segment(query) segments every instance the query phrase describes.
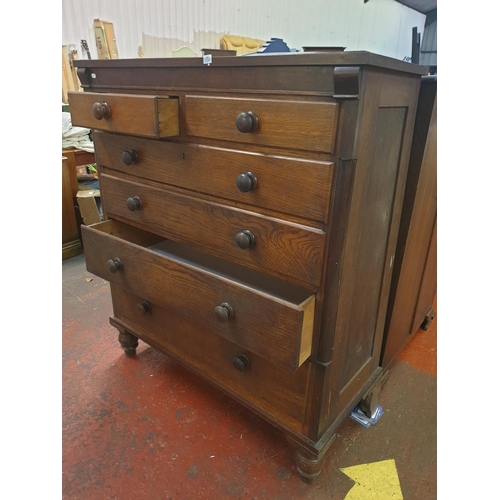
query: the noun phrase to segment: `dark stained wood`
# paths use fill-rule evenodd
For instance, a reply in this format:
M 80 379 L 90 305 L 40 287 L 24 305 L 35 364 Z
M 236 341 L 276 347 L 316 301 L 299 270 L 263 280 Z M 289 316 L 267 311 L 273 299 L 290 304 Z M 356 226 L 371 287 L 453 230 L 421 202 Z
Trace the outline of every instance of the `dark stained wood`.
M 413 64 L 407 63 L 388 57 L 364 51 L 349 51 L 345 52 L 301 53 L 257 54 L 253 56 L 216 58 L 209 67 L 203 64 L 202 58 L 178 59 L 174 58 L 166 59 L 151 59 L 143 58 L 139 59 L 99 60 L 74 60 L 75 67 L 98 68 L 186 68 L 201 67 L 218 73 L 221 68 L 267 67 L 273 70 L 280 67 L 297 66 L 301 68 L 311 66 L 370 66 L 419 75 L 427 74 L 429 68 Z M 265 86 L 265 82 L 259 82 L 261 86 Z
M 323 339 L 318 356 L 326 364 L 325 377 L 317 382 L 315 391 L 323 402 L 318 414 L 312 415 L 319 436 L 330 435 L 338 418 L 354 400 L 359 402 L 368 388 L 367 382 L 380 374 L 379 361 L 391 274 L 391 258 L 395 251 L 419 85 L 418 79 L 402 75 L 391 77 L 377 70 L 364 71 L 366 90 L 358 106 L 355 134 L 348 132 L 338 147 L 339 151 L 355 160 L 356 170 L 350 198 L 343 194 L 345 201 L 338 206 L 348 214 L 344 245 L 333 241 L 328 255 L 338 268 L 336 272 L 330 267 L 326 272 L 326 276 L 333 272 L 334 283 L 327 283 L 323 302 L 324 314 L 322 322 Z M 386 106 L 391 87 L 406 87 L 406 104 L 405 108 Z M 352 127 L 352 112 L 347 116 L 346 131 Z M 398 105 L 401 92 L 394 92 Z M 329 346 L 333 336 L 333 349 Z M 335 272 L 340 274 L 340 278 L 335 277 Z
M 357 97 L 359 93 L 360 75 L 361 68 L 357 67 L 336 67 L 334 71 L 334 96 L 338 98 L 346 97 L 349 98 Z
M 214 255 L 278 277 L 293 276 L 299 280 L 316 285 L 320 284 L 321 265 L 324 249 L 324 232 L 315 229 L 261 216 L 259 214 L 231 208 L 219 204 L 202 201 L 192 196 L 186 196 L 145 185 L 105 175 L 100 175 L 100 188 L 107 193 L 103 203 L 108 216 L 122 220 L 180 242 L 188 243 L 201 250 L 208 251 Z M 255 236 L 255 244 L 251 249 L 243 250 L 237 246 L 236 235 L 242 230 L 250 230 Z M 127 199 L 137 197 L 142 201 L 142 210 L 129 211 Z
M 212 66 L 203 66 L 201 59 L 88 61 L 81 65 L 95 74 L 86 90 L 155 97 L 179 97 L 179 135 L 162 141 L 95 133 L 104 213 L 108 221 L 97 228 L 85 228 L 89 268 L 112 282 L 114 316 L 111 321 L 121 333 L 136 336 L 202 375 L 287 434 L 296 450 L 299 473 L 309 481 L 319 473 L 322 459 L 343 419 L 361 399 L 374 402 L 384 374 L 379 364 L 420 82 L 425 68 L 362 52 L 214 58 Z
M 391 223 L 393 198 L 398 171 L 402 138 L 406 116 L 406 108 L 380 108 L 377 113 L 373 137 L 371 169 L 365 176 L 363 185 L 358 187 L 357 197 L 360 212 L 364 214 L 359 220 L 360 225 L 355 240 L 348 243 L 347 251 L 353 251 L 355 259 L 355 269 L 349 271 L 349 280 L 344 278 L 349 304 L 340 304 L 352 310 L 347 324 L 338 325 L 351 333 L 342 349 L 349 360 L 345 365 L 338 383 L 346 385 L 372 356 L 379 303 L 380 286 L 384 272 L 387 252 L 387 238 Z
M 336 131 L 338 107 L 336 103 L 288 101 L 263 99 L 224 98 L 187 95 L 185 102 L 186 133 L 191 136 L 235 141 L 247 144 L 259 144 L 311 151 L 331 152 Z M 247 122 L 242 120 L 249 116 L 246 133 L 237 128 L 239 119 L 242 125 Z
M 149 249 L 127 242 L 125 236 L 118 238 L 109 235 L 108 231 L 100 231 L 100 226 L 110 226 L 113 221 L 82 228 L 82 232 L 87 255 L 87 267 L 90 272 L 141 295 L 145 300 L 158 304 L 188 319 L 196 319 L 197 323 L 245 348 L 290 370 L 296 370 L 310 355 L 314 310 L 314 298 L 303 292 L 297 295 L 293 303 L 279 296 L 274 296 L 257 289 L 250 288 L 248 284 L 236 282 L 184 259 L 180 260 L 158 245 Z M 213 309 L 227 301 L 234 311 L 233 316 L 223 324 L 217 319 Z M 109 268 L 108 261 L 119 257 L 120 265 L 115 272 Z
M 421 326 L 432 306 L 437 290 L 437 219 L 433 225 L 433 229 L 429 245 L 429 250 L 428 252 L 417 301 L 411 331 L 416 332 Z
M 254 206 L 326 222 L 329 202 L 333 171 L 333 163 L 289 158 L 276 155 L 201 146 L 194 144 L 184 144 L 96 132 L 94 138 L 101 166 L 145 179 L 149 179 L 197 192 L 203 192 L 225 199 L 231 199 L 250 209 Z M 253 173 L 257 179 L 257 186 L 249 192 L 241 192 L 237 186 L 237 177 L 248 172 Z M 122 158 L 123 152 L 134 150 L 137 155 L 137 162 L 130 166 L 125 164 Z M 300 196 L 302 203 L 295 202 Z
M 133 96 L 107 93 L 69 92 L 68 96 L 71 115 L 73 125 L 118 133 L 134 134 L 142 136 L 161 138 L 179 135 L 179 104 L 177 98 L 161 98 L 153 96 Z
M 427 313 L 431 309 L 437 285 L 436 270 L 436 243 L 435 226 L 437 207 L 437 78 L 426 79 L 421 86 L 409 165 L 409 169 L 397 248 L 394 265 L 394 273 L 388 307 L 381 365 L 386 368 L 409 339 L 421 325 Z
M 143 316 L 136 311 L 136 304 L 143 299 L 140 295 L 132 294 L 113 284 L 111 286 L 114 308 L 114 314 L 123 324 L 128 326 L 133 334 L 149 343 L 156 344 L 165 352 L 183 362 L 203 376 L 246 400 L 255 408 L 261 408 L 292 429 L 300 430 L 304 415 L 310 363 L 306 362 L 297 372 L 292 373 L 253 354 L 234 343 L 222 338 L 203 326 L 196 325 L 179 316 L 172 314 L 153 302 L 151 314 Z M 233 358 L 245 354 L 250 363 L 245 371 L 237 371 L 233 365 Z
M 75 188 L 76 180 L 76 170 L 73 162 L 68 164 L 67 158 L 63 156 L 62 159 L 62 259 L 64 260 L 80 254 L 82 251 L 82 247 L 79 234 L 75 210 L 75 196 L 77 188 Z

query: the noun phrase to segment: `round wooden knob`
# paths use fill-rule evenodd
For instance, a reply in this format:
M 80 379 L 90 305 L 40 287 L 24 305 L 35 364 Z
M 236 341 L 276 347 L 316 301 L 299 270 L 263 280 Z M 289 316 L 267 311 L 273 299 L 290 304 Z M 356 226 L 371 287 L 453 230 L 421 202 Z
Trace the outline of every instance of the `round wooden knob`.
M 247 367 L 249 363 L 248 358 L 244 355 L 240 355 L 233 358 L 233 365 L 237 370 L 241 372 L 245 370 Z
M 238 176 L 236 182 L 237 188 L 242 192 L 248 192 L 256 189 L 257 185 L 257 177 L 251 172 L 246 172 L 248 173 L 243 173 Z
M 110 118 L 111 114 L 111 110 L 109 106 L 106 102 L 101 102 L 103 103 L 96 102 L 93 106 L 93 112 L 94 116 L 97 120 L 108 119 Z
M 255 241 L 255 237 L 252 232 L 248 230 L 245 230 L 238 233 L 235 238 L 237 246 L 242 249 L 248 249 L 252 247 L 254 245 Z
M 107 261 L 107 267 L 110 272 L 114 274 L 115 273 L 119 270 L 123 270 L 123 265 L 120 259 L 119 258 L 115 258 Z
M 221 305 L 214 308 L 214 313 L 217 320 L 222 323 L 228 322 L 228 320 L 234 316 L 234 311 L 231 305 L 225 302 L 221 304 Z
M 127 206 L 130 211 L 136 211 L 141 210 L 143 205 L 142 202 L 139 197 L 135 196 L 135 197 L 127 199 Z
M 137 164 L 139 159 L 138 156 L 137 152 L 134 150 L 127 150 L 122 153 L 122 160 L 125 165 L 129 166 L 133 164 Z
M 143 316 L 150 313 L 151 311 L 151 305 L 146 301 L 142 301 L 141 303 L 137 304 L 137 309 L 140 315 Z
M 236 126 L 239 131 L 243 133 L 249 133 L 253 132 L 257 129 L 259 121 L 257 116 L 253 112 L 249 111 L 250 112 L 243 112 L 239 113 L 236 119 Z

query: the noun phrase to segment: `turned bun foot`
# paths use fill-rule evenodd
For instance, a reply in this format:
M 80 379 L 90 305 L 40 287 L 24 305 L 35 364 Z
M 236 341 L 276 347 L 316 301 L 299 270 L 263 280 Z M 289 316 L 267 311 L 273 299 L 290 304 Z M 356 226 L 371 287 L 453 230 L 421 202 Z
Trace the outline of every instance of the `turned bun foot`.
M 133 336 L 133 335 L 126 332 L 120 332 L 118 338 L 120 344 L 124 352 L 127 357 L 133 357 L 136 353 L 136 349 L 138 345 L 138 341 L 137 337 Z
M 299 450 L 296 450 L 296 468 L 299 473 L 302 480 L 306 483 L 310 484 L 315 478 L 319 476 L 323 465 L 324 459 L 324 455 L 319 457 L 315 457 L 311 455 L 307 455 L 303 453 Z

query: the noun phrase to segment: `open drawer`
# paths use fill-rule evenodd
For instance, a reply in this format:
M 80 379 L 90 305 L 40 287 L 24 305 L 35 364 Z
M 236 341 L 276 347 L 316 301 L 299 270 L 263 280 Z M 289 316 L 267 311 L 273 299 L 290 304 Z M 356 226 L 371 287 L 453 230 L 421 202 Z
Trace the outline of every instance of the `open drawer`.
M 68 96 L 72 122 L 73 125 L 111 132 L 128 134 L 147 137 L 162 138 L 180 135 L 179 119 L 179 103 L 178 98 L 165 96 L 143 95 L 130 95 L 107 93 L 75 92 L 69 92 Z
M 81 226 L 88 271 L 110 281 L 160 306 L 173 314 L 182 316 L 272 362 L 292 371 L 296 370 L 311 354 L 315 301 L 315 296 L 306 291 L 233 264 L 228 263 L 118 221 L 110 220 L 91 226 Z

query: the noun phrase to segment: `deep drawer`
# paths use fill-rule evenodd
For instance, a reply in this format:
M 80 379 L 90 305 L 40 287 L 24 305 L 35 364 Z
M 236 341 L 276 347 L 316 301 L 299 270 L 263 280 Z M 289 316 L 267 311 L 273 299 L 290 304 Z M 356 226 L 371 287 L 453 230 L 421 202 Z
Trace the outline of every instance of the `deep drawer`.
M 111 288 L 115 317 L 130 328 L 143 340 L 165 353 L 171 355 L 191 369 L 205 377 L 233 395 L 281 420 L 298 431 L 302 430 L 307 402 L 307 390 L 311 364 L 308 360 L 294 373 L 284 369 L 215 334 L 207 328 L 176 315 L 152 302 L 148 314 L 142 315 L 137 308 L 145 298 L 131 293 L 116 285 L 111 284 Z M 248 362 L 242 371 L 237 370 L 233 363 L 238 362 L 244 355 Z
M 207 201 L 158 188 L 105 175 L 100 175 L 100 184 L 105 211 L 110 218 L 116 218 L 174 240 L 184 242 L 222 258 L 277 277 L 287 279 L 291 276 L 300 281 L 319 286 L 320 281 L 324 249 L 325 233 L 320 230 L 304 226 Z M 247 244 L 248 248 L 239 247 Z
M 93 136 L 101 165 L 121 172 L 212 195 L 249 205 L 325 222 L 327 218 L 333 172 L 333 163 L 298 159 L 196 145 L 180 144 L 128 136 L 122 136 L 98 132 Z
M 215 259 L 200 255 L 173 242 L 163 241 L 154 235 L 115 221 L 110 220 L 91 226 L 82 226 L 82 233 L 88 271 L 112 282 L 164 308 L 170 313 L 179 315 L 293 372 L 311 355 L 315 300 L 315 296 L 304 290 L 268 279 L 254 278 L 243 269 L 238 277 L 229 268 Z
M 73 125 L 112 132 L 159 138 L 175 136 L 179 135 L 179 102 L 177 98 L 173 98 L 141 95 L 128 95 L 104 93 L 69 92 L 68 96 L 72 122 Z
M 337 104 L 325 102 L 291 101 L 264 99 L 253 99 L 197 96 L 187 95 L 185 102 L 186 133 L 193 136 L 241 142 L 251 144 L 282 147 L 308 151 L 332 153 L 337 125 Z M 249 130 L 244 132 L 239 130 Z

